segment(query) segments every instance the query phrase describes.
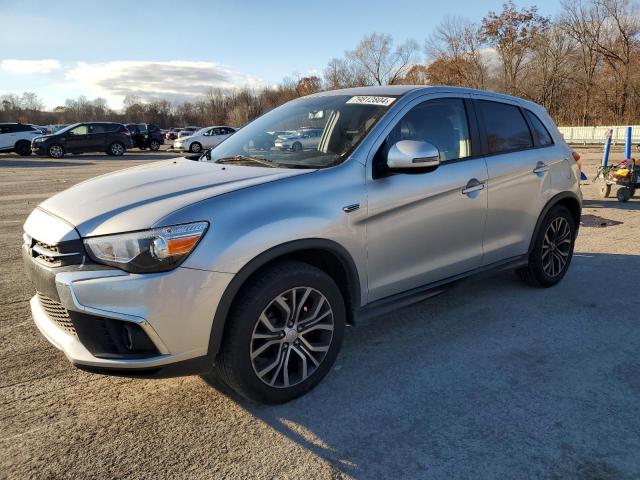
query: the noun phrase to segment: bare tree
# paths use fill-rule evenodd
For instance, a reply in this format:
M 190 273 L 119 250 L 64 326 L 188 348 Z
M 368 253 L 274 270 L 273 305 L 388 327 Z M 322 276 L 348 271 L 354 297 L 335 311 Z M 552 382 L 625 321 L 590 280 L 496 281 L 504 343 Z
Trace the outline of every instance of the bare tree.
M 548 27 L 549 19 L 538 14 L 537 7 L 523 8 L 518 11 L 512 0 L 503 5 L 503 10 L 498 14 L 491 12 L 482 19 L 482 34 L 484 39 L 495 48 L 501 61 L 503 76 L 502 80 L 506 91 L 514 94 L 518 93 L 518 80 L 535 42 L 540 33 Z
M 428 37 L 425 43 L 425 52 L 428 60 L 436 64 L 431 69 L 432 83 L 440 83 L 440 79 L 446 78 L 454 82 L 453 85 L 462 85 L 477 88 L 485 88 L 487 69 L 482 57 L 482 39 L 479 27 L 475 24 L 458 17 L 445 17 L 435 30 L 433 34 Z
M 414 40 L 408 40 L 395 48 L 391 35 L 374 33 L 363 38 L 354 49 L 346 53 L 346 58 L 363 70 L 370 84 L 382 85 L 393 84 L 403 77 L 416 60 L 418 45 Z

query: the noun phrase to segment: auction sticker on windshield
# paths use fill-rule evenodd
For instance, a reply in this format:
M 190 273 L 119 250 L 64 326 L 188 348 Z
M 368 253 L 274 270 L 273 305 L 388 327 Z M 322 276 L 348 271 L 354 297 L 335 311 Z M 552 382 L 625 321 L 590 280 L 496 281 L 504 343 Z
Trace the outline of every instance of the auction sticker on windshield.
M 395 101 L 395 97 L 371 96 L 354 96 L 348 100 L 345 104 L 363 104 L 383 106 L 389 106 Z

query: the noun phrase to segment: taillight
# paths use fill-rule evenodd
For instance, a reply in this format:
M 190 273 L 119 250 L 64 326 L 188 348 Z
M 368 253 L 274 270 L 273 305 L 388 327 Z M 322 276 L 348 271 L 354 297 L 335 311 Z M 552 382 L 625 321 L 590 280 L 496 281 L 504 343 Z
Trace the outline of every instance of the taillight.
M 573 151 L 572 152 L 572 156 L 574 160 L 578 166 L 580 170 L 582 170 L 582 166 L 581 157 L 579 153 L 578 154 L 575 150 Z

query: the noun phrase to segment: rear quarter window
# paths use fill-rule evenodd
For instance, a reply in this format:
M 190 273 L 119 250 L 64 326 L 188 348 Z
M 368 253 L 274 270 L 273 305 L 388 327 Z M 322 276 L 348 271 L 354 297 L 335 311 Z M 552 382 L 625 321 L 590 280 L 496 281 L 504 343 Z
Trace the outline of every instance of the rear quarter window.
M 478 101 L 479 112 L 484 124 L 488 150 L 490 154 L 494 154 L 525 149 L 529 148 L 533 148 L 533 143 L 530 130 L 519 108 L 513 105 L 497 102 L 482 100 Z
M 537 146 L 543 146 L 541 147 L 552 145 L 553 143 L 551 136 L 541 120 L 532 112 L 528 110 L 525 110 L 525 114 L 527 117 L 532 127 L 532 132 L 536 141 Z

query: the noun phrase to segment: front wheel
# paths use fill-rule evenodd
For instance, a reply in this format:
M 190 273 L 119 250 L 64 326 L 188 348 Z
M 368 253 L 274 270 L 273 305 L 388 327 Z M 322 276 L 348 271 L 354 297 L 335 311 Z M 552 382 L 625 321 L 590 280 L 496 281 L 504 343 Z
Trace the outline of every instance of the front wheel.
M 600 191 L 599 191 L 601 199 L 602 198 L 608 198 L 610 194 L 611 190 L 611 184 L 609 184 L 603 179 L 601 179 L 602 182 L 600 186 Z
M 291 146 L 292 151 L 298 151 L 302 150 L 302 144 L 299 142 L 295 142 L 294 144 L 293 142 L 292 148 Z
M 202 145 L 198 142 L 194 142 L 190 145 L 189 150 L 192 153 L 199 153 L 202 149 Z
M 328 372 L 336 359 L 342 342 L 345 324 L 345 306 L 340 290 L 330 276 L 318 268 L 299 262 L 286 262 L 273 267 L 251 280 L 242 290 L 227 321 L 221 353 L 215 367 L 226 384 L 248 399 L 265 403 L 282 403 L 302 395 L 317 385 Z
M 110 145 L 109 150 L 112 156 L 121 156 L 125 153 L 125 148 L 123 144 L 119 142 L 115 142 Z
M 529 258 L 527 266 L 517 270 L 518 275 L 530 285 L 538 287 L 550 287 L 558 283 L 566 274 L 572 258 L 576 234 L 576 227 L 572 216 L 568 209 L 561 205 L 557 205 L 551 209 L 544 219 L 535 239 Z
M 50 158 L 58 159 L 63 157 L 65 153 L 64 149 L 61 145 L 55 144 L 48 146 L 47 153 Z

